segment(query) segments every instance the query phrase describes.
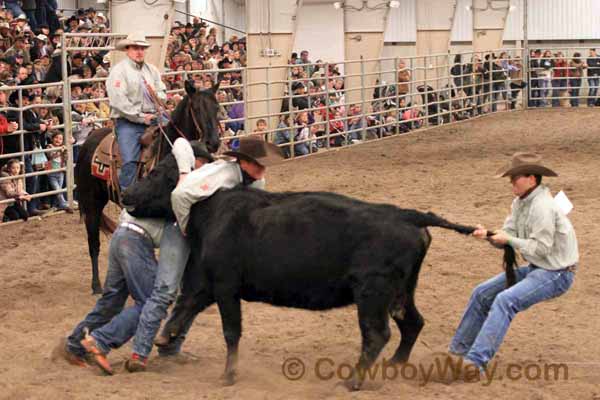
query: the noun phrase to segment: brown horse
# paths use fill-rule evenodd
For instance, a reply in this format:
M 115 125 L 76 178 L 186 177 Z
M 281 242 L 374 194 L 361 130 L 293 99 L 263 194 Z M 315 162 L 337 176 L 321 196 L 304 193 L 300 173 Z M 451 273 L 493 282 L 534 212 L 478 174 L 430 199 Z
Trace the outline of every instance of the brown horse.
M 92 157 L 101 140 L 113 131 L 109 128 L 102 128 L 92 132 L 80 149 L 75 169 L 75 182 L 77 187 L 80 215 L 84 218 L 88 240 L 88 248 L 92 263 L 92 286 L 93 294 L 100 294 L 102 290 L 98 270 L 98 259 L 100 247 L 100 229 L 110 232 L 109 221 L 103 214 L 103 210 L 109 200 L 117 198 L 116 194 L 111 192 L 106 181 L 91 175 Z M 218 89 L 218 84 L 207 90 L 197 90 L 191 81 L 185 81 L 185 87 L 186 95 L 173 112 L 169 123 L 163 130 L 171 143 L 183 134 L 188 140 L 200 140 L 210 152 L 216 152 L 220 145 L 218 113 L 219 106 L 215 94 Z M 159 159 L 163 158 L 170 150 L 170 145 L 162 134 L 157 140 L 161 140 Z

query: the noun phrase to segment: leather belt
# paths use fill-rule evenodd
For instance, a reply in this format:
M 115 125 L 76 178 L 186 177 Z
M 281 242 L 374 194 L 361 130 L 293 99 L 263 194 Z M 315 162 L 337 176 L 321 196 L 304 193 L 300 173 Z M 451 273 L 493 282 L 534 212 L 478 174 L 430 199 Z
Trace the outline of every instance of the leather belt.
M 576 272 L 577 268 L 577 264 L 576 264 L 569 266 L 564 269 L 565 271 L 570 272 Z
M 554 270 L 548 270 L 551 271 L 559 271 L 572 272 L 576 272 L 577 268 L 577 264 L 573 264 L 573 265 L 560 269 Z M 533 264 L 529 264 L 534 268 L 542 268 Z
M 134 224 L 126 222 L 124 222 L 120 224 L 120 226 L 126 229 L 128 229 L 140 234 L 145 237 L 151 240 L 153 240 L 152 239 L 148 233 L 142 228 Z

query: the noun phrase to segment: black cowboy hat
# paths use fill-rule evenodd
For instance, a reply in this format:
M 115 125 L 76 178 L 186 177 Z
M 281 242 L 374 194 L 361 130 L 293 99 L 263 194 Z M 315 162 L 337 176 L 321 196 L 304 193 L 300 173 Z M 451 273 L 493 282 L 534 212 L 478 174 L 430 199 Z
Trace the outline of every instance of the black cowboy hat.
M 266 142 L 260 138 L 248 137 L 241 137 L 239 140 L 239 149 L 236 151 L 231 151 L 225 152 L 222 154 L 255 163 L 264 167 L 274 165 L 280 163 L 284 160 L 284 156 L 282 150 L 277 146 L 271 143 Z

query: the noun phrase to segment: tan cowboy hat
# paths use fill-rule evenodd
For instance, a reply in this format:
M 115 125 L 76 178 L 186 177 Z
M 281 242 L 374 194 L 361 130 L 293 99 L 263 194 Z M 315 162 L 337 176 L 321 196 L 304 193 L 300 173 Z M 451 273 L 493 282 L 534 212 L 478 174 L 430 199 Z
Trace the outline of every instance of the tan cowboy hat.
M 146 41 L 144 34 L 140 32 L 135 32 L 129 34 L 126 39 L 122 40 L 115 46 L 116 50 L 122 51 L 126 49 L 126 47 L 133 45 L 145 47 L 149 47 L 150 43 Z
M 521 175 L 537 175 L 553 177 L 559 176 L 558 174 L 550 169 L 542 165 L 542 157 L 534 153 L 522 152 L 517 152 L 512 156 L 511 161 L 496 172 L 496 178 Z
M 279 147 L 271 143 L 266 142 L 260 138 L 246 137 L 239 138 L 239 149 L 236 151 L 230 151 L 222 153 L 225 155 L 252 162 L 265 167 L 281 163 L 284 159 L 283 153 Z

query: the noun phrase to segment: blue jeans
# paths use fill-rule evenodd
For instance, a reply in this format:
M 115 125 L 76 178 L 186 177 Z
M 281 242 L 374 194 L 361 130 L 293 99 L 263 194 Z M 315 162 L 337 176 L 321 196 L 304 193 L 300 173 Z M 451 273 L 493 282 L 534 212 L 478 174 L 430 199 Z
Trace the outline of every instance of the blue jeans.
M 157 267 L 153 243 L 148 237 L 120 226 L 114 233 L 110 242 L 108 269 L 102 296 L 97 302 L 93 310 L 76 327 L 68 339 L 67 345 L 70 352 L 77 355 L 84 356 L 85 350 L 79 342 L 84 338 L 84 328 L 88 328 L 101 351 L 107 353 L 114 348 L 118 348 L 127 342 L 135 333 L 143 306 L 151 294 L 155 279 Z M 129 294 L 134 299 L 134 305 L 124 309 Z
M 523 311 L 539 302 L 560 296 L 569 289 L 574 279 L 574 273 L 563 270 L 555 271 L 529 266 L 516 268 L 517 283 L 510 288 L 506 289 L 506 280 L 504 272 L 479 285 L 474 289 L 464 314 L 448 349 L 453 353 L 462 355 L 480 367 L 484 367 L 496 353 L 500 346 L 512 320 L 518 312 Z
M 117 118 L 115 126 L 115 131 L 122 160 L 122 166 L 119 175 L 119 180 L 122 191 L 129 186 L 135 181 L 138 163 L 140 157 L 141 147 L 139 141 L 147 126 L 143 124 L 133 123 L 123 118 Z
M 161 241 L 157 275 L 154 284 L 154 288 L 150 297 L 143 307 L 133 344 L 133 352 L 146 358 L 150 354 L 154 339 L 160 327 L 161 321 L 166 317 L 168 307 L 174 302 L 190 253 L 190 246 L 188 241 L 182 234 L 178 224 L 171 222 L 166 222 Z
M 587 99 L 588 106 L 593 106 L 595 102 L 598 92 L 598 87 L 600 84 L 600 77 L 596 76 L 592 76 L 594 77 L 588 77 L 588 84 L 589 88 L 588 97 L 588 101 Z
M 578 79 L 571 79 L 569 80 L 569 84 L 570 90 L 569 88 L 570 96 L 570 103 L 572 107 L 578 107 L 579 105 L 579 97 L 581 86 L 581 78 L 576 78 Z
M 553 88 L 552 95 L 553 99 L 552 100 L 552 107 L 559 107 L 560 105 L 560 98 L 561 94 L 565 89 L 566 91 L 567 83 L 567 79 L 561 78 L 556 78 L 552 80 L 552 84 Z
M 4 4 L 6 9 L 12 12 L 14 18 L 16 18 L 20 15 L 24 13 L 18 1 L 14 0 L 5 0 Z
M 31 195 L 39 193 L 39 176 L 26 177 L 26 191 Z M 30 173 L 34 172 L 33 168 L 32 159 L 31 155 L 25 155 L 24 158 L 25 169 L 25 173 Z M 35 198 L 27 203 L 27 208 L 30 215 L 32 211 L 36 210 L 39 204 L 39 198 Z
M 65 177 L 65 172 L 57 172 L 55 173 L 48 174 L 48 180 L 51 190 L 53 191 L 62 189 Z M 63 209 L 68 207 L 68 204 L 64 196 L 64 193 L 59 193 L 55 195 L 55 202 L 58 208 Z
M 550 91 L 549 89 L 551 82 L 550 80 L 545 78 L 541 78 L 538 83 L 540 88 L 539 95 L 540 100 L 538 100 L 538 107 L 544 107 L 548 105 L 547 98 Z

